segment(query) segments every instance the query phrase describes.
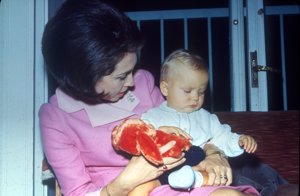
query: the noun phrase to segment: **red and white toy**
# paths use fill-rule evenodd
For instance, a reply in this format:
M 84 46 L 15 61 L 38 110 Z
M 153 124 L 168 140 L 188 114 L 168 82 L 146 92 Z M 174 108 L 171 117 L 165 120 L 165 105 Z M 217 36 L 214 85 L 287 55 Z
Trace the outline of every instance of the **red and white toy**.
M 142 155 L 149 161 L 155 165 L 163 165 L 163 158 L 168 157 L 179 158 L 182 154 L 183 151 L 187 151 L 191 145 L 190 140 L 180 136 L 164 132 L 160 130 L 156 130 L 152 125 L 147 124 L 143 121 L 139 119 L 128 119 L 124 121 L 119 125 L 115 127 L 112 134 L 112 141 L 113 147 L 117 150 L 123 151 L 132 155 Z M 176 144 L 169 150 L 161 155 L 159 148 L 171 141 L 176 141 Z

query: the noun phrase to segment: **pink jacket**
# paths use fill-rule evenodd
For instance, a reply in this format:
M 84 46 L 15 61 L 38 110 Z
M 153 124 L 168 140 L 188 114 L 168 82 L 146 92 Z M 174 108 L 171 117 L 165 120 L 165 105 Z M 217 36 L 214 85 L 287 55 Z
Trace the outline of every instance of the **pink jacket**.
M 48 161 L 55 173 L 59 182 L 62 191 L 65 196 L 79 196 L 89 192 L 98 190 L 109 182 L 119 174 L 128 162 L 123 156 L 116 153 L 112 147 L 111 142 L 111 130 L 125 118 L 130 117 L 138 117 L 144 112 L 150 108 L 157 106 L 164 100 L 158 88 L 154 86 L 154 80 L 151 74 L 144 70 L 139 70 L 135 75 L 135 84 L 137 84 L 134 90 L 130 92 L 121 100 L 115 104 L 102 104 L 91 106 L 74 99 L 66 94 L 58 88 L 55 95 L 51 97 L 50 102 L 43 105 L 40 110 L 40 124 L 44 151 Z

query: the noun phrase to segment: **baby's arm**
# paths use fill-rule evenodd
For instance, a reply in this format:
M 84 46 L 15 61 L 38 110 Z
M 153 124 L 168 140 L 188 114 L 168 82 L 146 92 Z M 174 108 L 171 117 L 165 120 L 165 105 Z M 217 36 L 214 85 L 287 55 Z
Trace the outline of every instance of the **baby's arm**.
M 241 135 L 239 139 L 239 145 L 248 153 L 254 153 L 256 151 L 257 147 L 257 143 L 254 138 L 248 135 Z

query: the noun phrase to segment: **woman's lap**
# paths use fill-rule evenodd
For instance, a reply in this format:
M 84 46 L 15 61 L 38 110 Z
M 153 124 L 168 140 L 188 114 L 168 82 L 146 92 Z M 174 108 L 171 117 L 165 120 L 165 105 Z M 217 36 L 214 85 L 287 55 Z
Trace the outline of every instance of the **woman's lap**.
M 214 191 L 221 188 L 227 188 L 231 189 L 238 190 L 244 193 L 254 193 L 258 195 L 260 194 L 252 187 L 250 186 L 240 186 L 236 187 L 230 186 L 209 186 L 198 188 L 193 189 L 190 191 L 177 191 L 173 189 L 169 188 L 171 187 L 167 185 L 163 185 L 153 190 L 150 194 L 150 196 L 207 196 Z

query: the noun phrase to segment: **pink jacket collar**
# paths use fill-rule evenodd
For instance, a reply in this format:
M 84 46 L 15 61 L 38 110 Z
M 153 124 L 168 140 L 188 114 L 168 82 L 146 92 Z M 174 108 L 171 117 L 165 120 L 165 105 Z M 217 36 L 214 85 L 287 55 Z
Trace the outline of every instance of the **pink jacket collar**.
M 134 115 L 133 109 L 139 104 L 140 100 L 130 91 L 120 100 L 118 102 L 110 104 L 105 104 L 89 105 L 81 101 L 75 99 L 71 97 L 65 93 L 59 88 L 56 89 L 56 94 L 58 102 L 58 106 L 67 113 L 71 113 L 79 111 L 83 109 L 85 110 L 93 127 L 94 127 L 114 122 L 125 118 Z

